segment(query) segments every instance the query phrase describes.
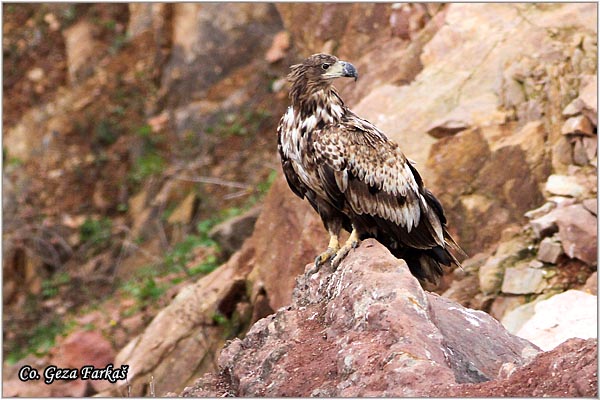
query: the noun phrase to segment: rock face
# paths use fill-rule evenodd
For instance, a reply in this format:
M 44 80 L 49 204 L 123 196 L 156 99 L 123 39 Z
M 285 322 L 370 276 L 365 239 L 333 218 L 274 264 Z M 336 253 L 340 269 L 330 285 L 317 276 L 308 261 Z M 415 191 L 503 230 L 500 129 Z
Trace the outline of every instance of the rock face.
M 257 219 L 261 211 L 261 207 L 255 207 L 241 215 L 225 221 L 217 225 L 209 232 L 209 236 L 218 243 L 226 259 L 236 251 L 240 249 L 243 243 L 251 234 Z
M 292 304 L 257 322 L 243 339 L 236 339 L 228 344 L 219 357 L 219 378 L 207 376 L 183 393 L 190 396 L 206 396 L 220 392 L 237 396 L 299 397 L 316 396 L 338 397 L 387 396 L 426 396 L 434 386 L 488 381 L 496 378 L 503 367 L 523 364 L 540 351 L 534 345 L 510 334 L 495 320 L 483 312 L 471 310 L 423 290 L 403 261 L 395 259 L 385 248 L 373 240 L 366 240 L 346 258 L 334 273 L 327 266 L 314 275 L 299 277 Z
M 520 337 L 528 339 L 546 351 L 553 349 L 566 340 L 572 338 L 580 338 L 585 339 L 597 337 L 597 296 L 577 290 L 570 290 L 538 302 L 533 307 L 533 316 L 515 333 Z
M 509 370 L 507 377 L 494 381 L 477 384 L 463 385 L 457 385 L 437 390 L 430 394 L 433 397 L 528 397 L 598 397 L 597 339 L 584 340 L 578 339 L 571 339 L 550 352 L 540 353 L 528 364 L 517 369 Z

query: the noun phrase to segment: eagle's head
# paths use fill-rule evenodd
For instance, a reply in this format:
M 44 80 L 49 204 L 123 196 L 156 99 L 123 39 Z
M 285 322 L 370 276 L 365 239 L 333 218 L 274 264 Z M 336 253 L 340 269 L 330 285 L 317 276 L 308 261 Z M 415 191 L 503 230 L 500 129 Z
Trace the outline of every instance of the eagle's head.
M 330 84 L 331 80 L 340 77 L 352 77 L 356 80 L 358 77 L 357 69 L 349 62 L 343 61 L 332 55 L 320 53 L 311 56 L 306 59 L 300 64 L 292 65 L 291 72 L 288 77 L 293 82 L 301 78 L 305 78 L 308 83 L 317 83 Z
M 321 54 L 312 55 L 299 64 L 292 65 L 288 79 L 291 84 L 290 96 L 294 102 L 300 102 L 311 97 L 314 93 L 331 88 L 333 79 L 343 77 L 351 77 L 356 80 L 358 77 L 358 73 L 355 67 L 351 63 L 340 60 L 336 57 L 328 54 Z

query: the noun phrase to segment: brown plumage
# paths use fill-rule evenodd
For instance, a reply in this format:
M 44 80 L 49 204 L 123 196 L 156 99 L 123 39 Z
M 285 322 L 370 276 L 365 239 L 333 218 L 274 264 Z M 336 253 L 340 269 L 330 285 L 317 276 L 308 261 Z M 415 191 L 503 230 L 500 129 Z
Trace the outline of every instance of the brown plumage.
M 359 77 L 353 65 L 326 54 L 316 54 L 306 59 L 303 63 L 292 66 L 289 76 L 291 105 L 280 121 L 278 129 L 278 147 L 284 173 L 291 189 L 301 198 L 306 198 L 319 215 L 330 234 L 330 242 L 327 250 L 315 260 L 316 267 L 331 259 L 335 267 L 360 240 L 371 237 L 383 244 L 397 257 L 405 260 L 413 274 L 419 279 L 437 283 L 443 272 L 441 265 L 460 264 L 448 248 L 456 252 L 463 253 L 446 230 L 446 220 L 441 204 L 423 184 L 420 175 L 396 144 L 369 122 L 359 117 L 347 108 L 332 84 L 333 79 L 340 77 Z M 337 237 L 342 228 L 352 232 L 346 244 L 340 248 Z

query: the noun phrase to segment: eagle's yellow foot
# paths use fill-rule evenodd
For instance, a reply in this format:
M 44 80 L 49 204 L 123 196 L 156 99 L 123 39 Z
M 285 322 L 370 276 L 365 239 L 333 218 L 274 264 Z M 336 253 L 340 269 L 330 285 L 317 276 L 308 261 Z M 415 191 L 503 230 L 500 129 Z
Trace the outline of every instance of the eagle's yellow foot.
M 319 267 L 327 262 L 334 257 L 337 253 L 338 249 L 330 247 L 328 247 L 325 252 L 316 257 L 315 262 L 315 266 L 318 270 Z
M 327 248 L 323 253 L 316 257 L 314 267 L 309 272 L 310 275 L 318 271 L 321 266 L 326 263 L 333 258 L 334 258 L 340 248 L 337 234 L 330 234 L 330 240 L 329 244 Z
M 348 254 L 351 249 L 357 248 L 360 242 L 357 231 L 353 230 L 350 236 L 344 245 L 339 250 L 335 256 L 331 261 L 333 269 L 335 270 Z

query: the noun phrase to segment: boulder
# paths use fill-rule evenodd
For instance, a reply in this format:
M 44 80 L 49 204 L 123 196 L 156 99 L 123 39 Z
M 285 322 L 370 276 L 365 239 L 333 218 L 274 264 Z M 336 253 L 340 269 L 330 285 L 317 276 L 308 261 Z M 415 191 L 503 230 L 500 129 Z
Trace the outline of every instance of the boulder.
M 539 248 L 537 255 L 537 259 L 543 262 L 555 264 L 560 256 L 565 253 L 564 252 L 561 244 L 556 235 L 551 238 L 549 237 L 544 238 L 540 243 Z
M 586 281 L 585 285 L 580 289 L 586 293 L 589 293 L 593 295 L 597 295 L 598 281 L 597 271 L 594 271 Z
M 548 201 L 541 206 L 535 209 L 531 210 L 530 210 L 524 214 L 526 218 L 531 219 L 533 219 L 541 217 L 545 215 L 555 208 L 556 207 L 556 203 L 549 201 Z
M 521 264 L 511 268 L 507 268 L 504 273 L 501 290 L 503 293 L 512 294 L 519 294 L 540 293 L 549 286 L 546 280 L 547 273 L 546 269 L 534 268 Z
M 572 176 L 558 175 L 549 176 L 545 186 L 545 190 L 552 195 L 568 196 L 577 198 L 583 194 L 585 189 L 578 183 L 576 178 Z
M 262 208 L 257 206 L 238 216 L 229 219 L 213 227 L 209 233 L 209 237 L 217 242 L 224 256 L 227 258 L 232 255 L 235 251 L 239 250 L 246 239 L 250 237 Z
M 500 244 L 493 255 L 485 260 L 479 270 L 479 288 L 484 295 L 497 294 L 500 290 L 506 280 L 505 273 L 509 267 L 513 267 L 518 262 L 529 255 L 530 251 L 528 247 L 528 243 L 521 237 L 516 237 Z
M 534 306 L 533 314 L 515 334 L 534 343 L 545 351 L 551 350 L 568 339 L 573 338 L 597 338 L 597 326 L 598 322 L 597 311 L 597 296 L 577 290 L 569 290 L 545 300 L 537 302 Z
M 342 397 L 381 396 L 426 396 L 436 386 L 463 383 L 483 382 L 497 377 L 504 364 L 522 365 L 538 352 L 537 348 L 526 341 L 509 334 L 498 322 L 483 312 L 469 309 L 437 295 L 423 291 L 419 283 L 410 273 L 404 261 L 396 259 L 376 241 L 369 239 L 349 254 L 335 272 L 325 265 L 317 274 L 299 276 L 292 304 L 257 322 L 243 339 L 235 339 L 226 346 L 219 357 L 219 375 L 206 376 L 184 392 L 186 396 L 229 394 L 239 396 L 307 397 L 312 396 Z
M 582 140 L 582 145 L 583 149 L 585 152 L 586 159 L 591 162 L 593 160 L 597 157 L 598 140 L 596 135 L 593 137 L 584 137 L 580 140 Z
M 558 227 L 556 223 L 556 217 L 553 213 L 550 213 L 534 219 L 529 222 L 535 237 L 539 239 L 548 237 L 552 235 L 558 231 Z
M 521 327 L 529 320 L 534 313 L 535 304 L 540 301 L 548 297 L 548 295 L 541 295 L 534 300 L 520 305 L 518 305 L 511 310 L 508 311 L 502 316 L 500 320 L 503 326 L 511 333 L 516 334 Z
M 558 209 L 553 211 L 558 229 L 558 234 L 562 244 L 565 253 L 572 258 L 577 258 L 592 266 L 597 265 L 597 217 L 587 210 L 580 204 L 575 204 L 570 206 Z
M 550 351 L 538 354 L 530 363 L 520 367 L 507 366 L 506 371 L 498 380 L 475 384 L 454 385 L 432 391 L 428 396 L 433 397 L 461 398 L 470 397 L 484 398 L 497 397 L 585 397 L 594 398 L 598 396 L 597 360 L 598 348 L 596 339 L 571 339 Z
M 50 364 L 59 366 L 61 368 L 80 368 L 86 365 L 92 365 L 97 368 L 104 368 L 109 364 L 114 364 L 116 353 L 111 344 L 101 333 L 94 331 L 75 331 L 65 338 L 59 345 L 51 359 Z M 93 392 L 97 393 L 111 386 L 110 382 L 99 380 L 90 380 L 84 383 L 84 390 L 88 383 L 93 387 Z M 67 382 L 74 385 L 77 381 Z M 120 367 L 120 364 L 114 367 Z

